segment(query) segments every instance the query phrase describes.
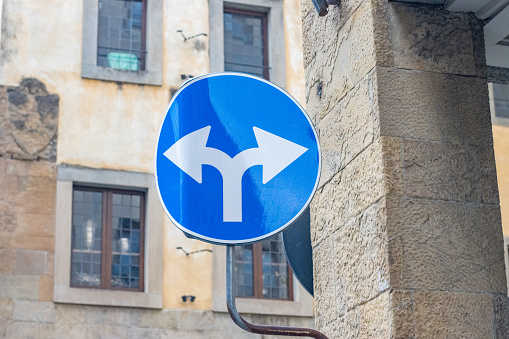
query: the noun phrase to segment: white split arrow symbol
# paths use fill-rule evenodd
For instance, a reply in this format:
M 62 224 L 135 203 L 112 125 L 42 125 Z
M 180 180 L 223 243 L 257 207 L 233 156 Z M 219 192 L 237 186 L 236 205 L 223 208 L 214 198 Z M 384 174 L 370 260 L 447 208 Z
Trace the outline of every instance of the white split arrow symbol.
M 202 165 L 210 165 L 219 170 L 223 179 L 223 222 L 242 222 L 242 178 L 245 171 L 251 167 L 257 165 L 263 165 L 262 178 L 263 185 L 268 182 L 308 150 L 306 148 L 256 127 L 252 127 L 259 147 L 245 150 L 232 158 L 224 152 L 214 148 L 206 147 L 211 127 L 207 126 L 186 135 L 173 144 L 164 154 L 172 162 L 197 182 L 202 184 Z

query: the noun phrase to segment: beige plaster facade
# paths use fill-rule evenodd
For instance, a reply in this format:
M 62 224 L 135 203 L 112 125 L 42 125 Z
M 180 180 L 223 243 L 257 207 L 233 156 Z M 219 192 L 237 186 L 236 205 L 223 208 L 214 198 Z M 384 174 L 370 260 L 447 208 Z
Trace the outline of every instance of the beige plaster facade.
M 37 79 L 48 95 L 58 99 L 53 128 L 40 132 L 35 139 L 29 134 L 3 139 L 0 143 L 0 183 L 2 192 L 0 226 L 0 338 L 23 338 L 33 336 L 39 338 L 149 337 L 186 338 L 261 338 L 243 332 L 231 322 L 224 308 L 214 306 L 213 299 L 222 283 L 215 271 L 225 259 L 221 248 L 186 238 L 164 215 L 158 201 L 148 201 L 152 217 L 148 230 L 146 291 L 137 295 L 102 293 L 69 288 L 68 260 L 70 216 L 70 193 L 74 182 L 139 187 L 154 193 L 151 180 L 154 170 L 154 152 L 159 128 L 172 94 L 183 83 L 182 74 L 196 76 L 210 72 L 210 23 L 209 1 L 148 0 L 156 10 L 148 13 L 148 20 L 160 17 L 161 23 L 154 39 L 161 41 L 160 66 L 151 69 L 160 69 L 158 84 L 133 83 L 137 79 L 120 75 L 119 82 L 94 79 L 83 70 L 87 56 L 84 47 L 90 43 L 87 36 L 87 11 L 97 0 L 61 1 L 0 0 L 0 117 L 1 137 L 15 129 L 10 117 L 24 114 L 25 105 L 18 110 L 9 100 L 7 92 L 12 88 L 31 91 L 30 83 L 22 84 L 22 79 Z M 304 103 L 304 76 L 302 62 L 302 36 L 300 2 L 292 0 L 241 0 L 256 6 L 267 3 L 282 9 L 282 19 L 275 22 L 283 28 L 279 33 L 283 38 L 273 45 L 282 44 L 283 57 L 277 67 L 284 76 L 282 85 L 300 102 Z M 242 309 L 252 321 L 313 327 L 312 299 L 294 280 L 297 311 L 289 304 L 249 302 Z M 188 252 L 206 249 L 214 251 L 187 256 L 176 247 L 182 247 Z M 208 34 L 185 42 L 178 29 L 188 36 L 203 33 Z M 181 301 L 182 294 L 197 296 L 193 303 Z M 18 140 L 35 140 L 18 149 Z M 106 74 L 114 78 L 120 74 Z
M 493 133 L 497 171 L 497 177 L 499 190 L 502 222 L 504 237 L 509 237 L 509 127 L 493 125 Z

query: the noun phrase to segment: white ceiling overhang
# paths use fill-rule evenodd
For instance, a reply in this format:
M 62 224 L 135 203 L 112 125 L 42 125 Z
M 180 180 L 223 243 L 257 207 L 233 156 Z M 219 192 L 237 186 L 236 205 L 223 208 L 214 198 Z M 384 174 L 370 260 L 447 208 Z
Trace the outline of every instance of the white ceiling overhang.
M 486 56 L 487 64 L 492 66 L 509 68 L 509 0 L 395 0 L 397 1 L 443 5 L 447 10 L 457 12 L 473 12 L 479 18 L 485 21 L 485 30 Z

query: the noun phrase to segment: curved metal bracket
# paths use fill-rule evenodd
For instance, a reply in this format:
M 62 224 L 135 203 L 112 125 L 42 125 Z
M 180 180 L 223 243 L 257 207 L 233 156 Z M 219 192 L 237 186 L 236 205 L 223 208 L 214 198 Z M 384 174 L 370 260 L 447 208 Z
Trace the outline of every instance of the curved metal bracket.
M 248 332 L 259 334 L 286 336 L 311 337 L 317 339 L 328 339 L 324 334 L 316 330 L 312 329 L 292 327 L 261 325 L 252 324 L 243 319 L 238 312 L 235 305 L 234 280 L 234 258 L 235 246 L 228 245 L 226 249 L 226 285 L 227 305 L 228 311 L 233 321 L 241 328 Z

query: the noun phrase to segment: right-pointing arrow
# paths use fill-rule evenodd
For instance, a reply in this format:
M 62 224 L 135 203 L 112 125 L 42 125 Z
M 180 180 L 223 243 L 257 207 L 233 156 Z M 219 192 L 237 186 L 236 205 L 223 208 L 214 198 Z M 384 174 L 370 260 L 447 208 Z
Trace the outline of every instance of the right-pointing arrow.
M 263 176 L 262 181 L 264 185 L 292 163 L 304 153 L 307 151 L 307 148 L 301 146 L 288 140 L 268 132 L 256 127 L 253 127 L 254 133 L 258 144 L 259 152 L 262 156 L 261 163 L 263 166 Z

